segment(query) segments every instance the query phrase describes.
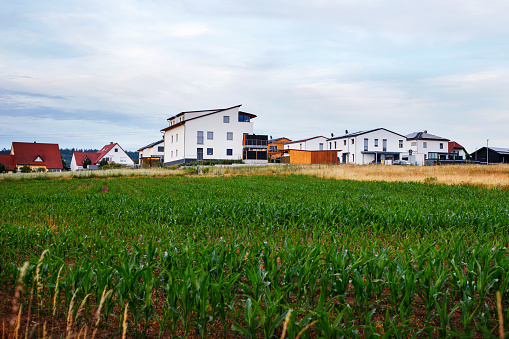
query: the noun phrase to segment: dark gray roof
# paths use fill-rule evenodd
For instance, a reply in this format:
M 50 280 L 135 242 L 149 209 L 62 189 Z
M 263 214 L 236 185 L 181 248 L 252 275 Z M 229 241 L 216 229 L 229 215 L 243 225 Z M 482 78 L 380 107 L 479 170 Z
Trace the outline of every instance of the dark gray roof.
M 346 134 L 342 136 L 334 137 L 327 140 L 327 141 L 341 139 L 345 138 L 354 137 L 368 133 L 379 130 L 384 130 L 394 134 L 398 135 L 402 137 L 406 137 L 402 135 L 389 130 L 384 128 L 377 128 L 375 129 L 374 129 L 366 131 L 362 131 Z
M 501 154 L 509 154 L 509 148 L 490 147 L 489 148 L 489 149 Z
M 144 149 L 152 147 L 164 141 L 164 139 L 162 139 L 160 140 L 152 143 L 137 150 L 140 151 Z
M 416 132 L 406 135 L 406 138 L 409 140 L 434 140 L 449 141 L 449 139 L 448 139 L 434 135 L 427 133 L 427 131 L 423 131 L 425 132 Z

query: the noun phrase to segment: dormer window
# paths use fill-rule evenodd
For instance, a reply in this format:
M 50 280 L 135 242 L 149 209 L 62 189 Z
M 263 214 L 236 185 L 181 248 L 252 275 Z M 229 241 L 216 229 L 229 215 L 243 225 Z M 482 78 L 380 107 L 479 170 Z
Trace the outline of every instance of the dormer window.
M 238 116 L 238 121 L 241 122 L 249 122 L 250 120 L 249 116 L 244 115 L 240 114 Z
M 39 156 L 37 156 L 34 161 L 35 162 L 44 162 L 42 158 Z

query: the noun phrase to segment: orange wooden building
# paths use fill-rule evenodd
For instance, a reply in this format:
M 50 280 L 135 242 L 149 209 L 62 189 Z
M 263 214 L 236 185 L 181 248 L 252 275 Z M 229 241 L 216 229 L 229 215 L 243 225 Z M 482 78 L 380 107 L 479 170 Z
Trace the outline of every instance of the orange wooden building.
M 309 151 L 303 150 L 291 150 L 285 150 L 285 153 L 288 155 L 281 158 L 283 162 L 293 164 L 337 164 L 337 155 L 338 151 L 336 150 Z

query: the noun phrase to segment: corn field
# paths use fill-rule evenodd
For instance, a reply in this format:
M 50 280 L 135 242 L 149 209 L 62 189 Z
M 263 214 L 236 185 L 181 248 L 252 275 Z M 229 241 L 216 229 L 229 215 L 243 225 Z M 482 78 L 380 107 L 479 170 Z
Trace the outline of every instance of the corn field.
M 97 337 L 167 338 L 171 337 L 282 338 L 389 338 L 430 337 L 469 338 L 473 337 L 500 338 L 509 326 L 509 191 L 429 184 L 339 181 L 299 175 L 276 176 L 104 178 L 19 181 L 0 181 L 0 315 L 3 337 L 27 336 L 52 338 Z

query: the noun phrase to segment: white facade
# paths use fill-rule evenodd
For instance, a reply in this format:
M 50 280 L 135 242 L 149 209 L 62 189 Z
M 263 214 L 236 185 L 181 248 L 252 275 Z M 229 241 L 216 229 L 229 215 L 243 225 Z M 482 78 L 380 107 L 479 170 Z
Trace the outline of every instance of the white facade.
M 406 140 L 405 136 L 393 132 L 383 128 L 379 128 L 370 131 L 353 133 L 338 137 L 332 138 L 327 140 L 329 150 L 338 150 L 339 163 L 350 163 L 362 165 L 374 162 L 380 163 L 391 164 L 393 160 L 401 160 L 401 153 L 405 152 Z
M 153 143 L 146 146 L 145 147 L 138 150 L 139 155 L 139 159 L 148 158 L 158 158 L 163 159 L 164 155 L 164 139 L 157 142 Z
M 404 159 L 408 157 L 408 161 L 413 164 L 419 166 L 424 165 L 426 160 L 438 159 L 440 154 L 448 155 L 448 145 L 449 139 L 444 138 L 429 134 L 425 131 L 423 132 L 415 132 L 406 136 L 407 138 L 407 142 L 405 152 L 403 155 Z
M 242 160 L 243 148 L 243 140 L 244 134 L 253 134 L 253 124 L 251 120 L 255 115 L 239 111 L 240 105 L 225 109 L 188 112 L 183 112 L 175 116 L 168 119 L 170 126 L 164 129 L 164 165 L 170 165 L 200 160 Z
M 113 144 L 115 145 L 108 150 L 107 149 L 106 153 L 96 160 L 97 165 L 104 158 L 109 162 L 111 162 L 123 165 L 130 166 L 134 166 L 134 162 L 120 146 L 119 144 Z M 100 152 L 106 149 L 104 147 Z
M 328 150 L 327 142 L 327 138 L 322 136 L 318 136 L 312 138 L 294 141 L 284 144 L 284 149 L 303 150 L 311 151 L 322 150 Z

